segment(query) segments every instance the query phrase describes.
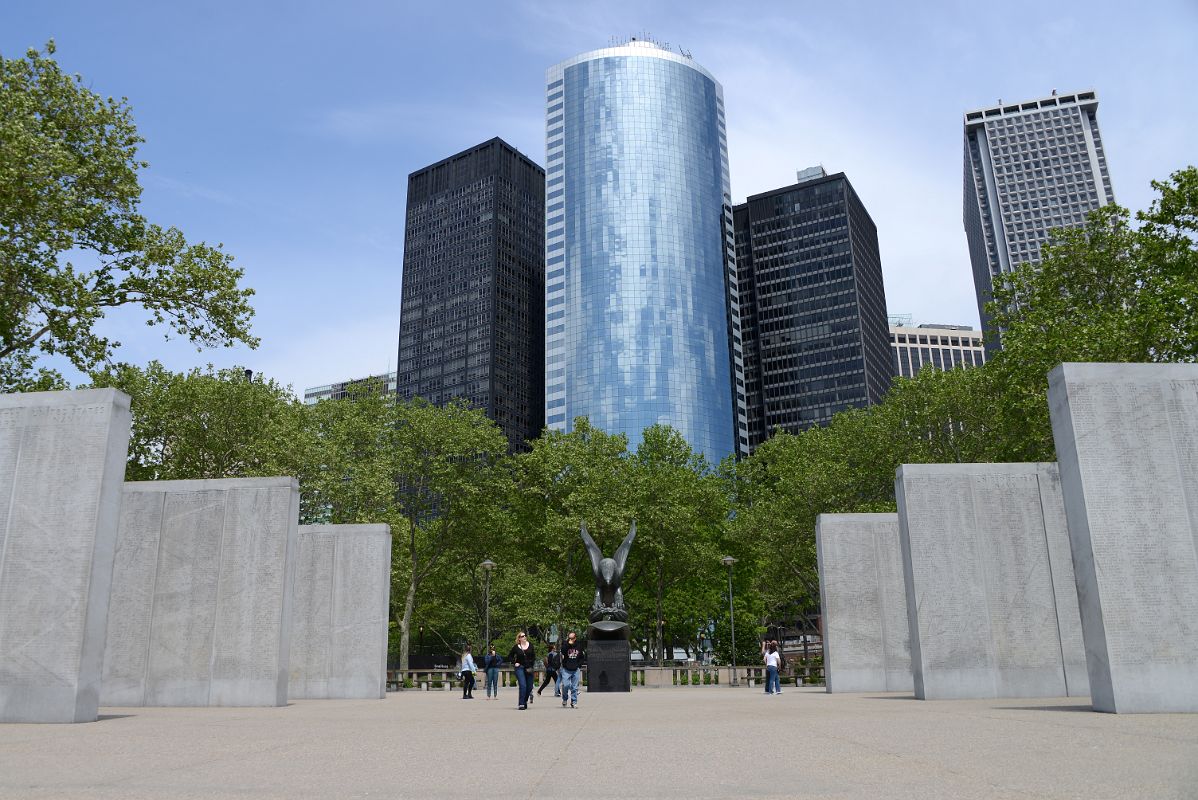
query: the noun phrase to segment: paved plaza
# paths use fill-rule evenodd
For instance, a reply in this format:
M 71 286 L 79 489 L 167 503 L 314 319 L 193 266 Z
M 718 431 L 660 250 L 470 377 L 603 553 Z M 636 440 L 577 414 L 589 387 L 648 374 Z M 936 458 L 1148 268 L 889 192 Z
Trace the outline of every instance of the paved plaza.
M 499 701 L 462 701 L 457 693 L 408 691 L 389 695 L 385 701 L 301 700 L 281 708 L 161 708 L 103 709 L 100 721 L 86 724 L 0 726 L 0 798 L 431 798 L 450 797 L 689 798 L 774 797 L 825 798 L 1198 798 L 1198 714 L 1116 715 L 1091 712 L 1086 700 L 986 701 L 918 701 L 904 694 L 829 695 L 817 689 L 790 690 L 775 698 L 747 688 L 695 687 L 581 696 L 578 710 L 562 709 L 548 693 L 524 713 L 514 709 L 515 689 L 505 689 Z

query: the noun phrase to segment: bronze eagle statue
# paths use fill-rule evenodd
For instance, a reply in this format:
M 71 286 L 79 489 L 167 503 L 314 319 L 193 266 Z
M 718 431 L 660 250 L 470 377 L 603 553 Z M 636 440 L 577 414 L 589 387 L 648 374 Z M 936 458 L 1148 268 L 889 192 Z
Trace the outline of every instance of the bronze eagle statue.
M 584 521 L 581 526 L 581 535 L 591 560 L 596 586 L 596 594 L 589 616 L 590 622 L 607 621 L 615 621 L 626 622 L 628 617 L 620 586 L 629 552 L 636 535 L 636 522 L 633 520 L 628 534 L 616 551 L 613 558 L 604 558 L 600 549 L 588 532 Z

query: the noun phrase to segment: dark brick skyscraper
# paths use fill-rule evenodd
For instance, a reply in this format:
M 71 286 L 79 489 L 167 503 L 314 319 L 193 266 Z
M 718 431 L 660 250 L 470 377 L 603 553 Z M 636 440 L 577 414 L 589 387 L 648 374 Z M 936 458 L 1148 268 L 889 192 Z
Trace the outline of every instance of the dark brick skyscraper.
M 402 400 L 420 396 L 439 406 L 458 396 L 481 408 L 503 429 L 512 451 L 522 448 L 525 440 L 539 436 L 543 423 L 544 383 L 544 170 L 497 137 L 409 175 L 397 379 L 397 393 Z
M 740 294 L 750 446 L 756 448 L 776 426 L 793 433 L 828 421 L 837 411 L 879 403 L 890 386 L 894 369 L 876 227 L 844 173 L 826 176 L 822 168 L 801 171 L 798 184 L 749 197 L 746 203 L 734 208 L 736 255 Z

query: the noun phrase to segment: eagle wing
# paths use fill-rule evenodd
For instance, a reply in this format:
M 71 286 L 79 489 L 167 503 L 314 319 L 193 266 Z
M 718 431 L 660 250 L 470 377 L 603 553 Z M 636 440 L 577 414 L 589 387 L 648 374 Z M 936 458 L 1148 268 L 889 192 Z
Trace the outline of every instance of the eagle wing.
M 636 536 L 636 521 L 633 520 L 628 534 L 622 543 L 616 551 L 613 559 L 616 563 L 616 576 L 622 576 L 625 568 L 625 564 L 632 544 Z
M 602 559 L 602 554 L 600 549 L 588 532 L 584 521 L 581 522 L 581 536 L 587 549 L 591 562 L 594 576 L 598 585 L 602 581 L 600 567 L 600 563 Z

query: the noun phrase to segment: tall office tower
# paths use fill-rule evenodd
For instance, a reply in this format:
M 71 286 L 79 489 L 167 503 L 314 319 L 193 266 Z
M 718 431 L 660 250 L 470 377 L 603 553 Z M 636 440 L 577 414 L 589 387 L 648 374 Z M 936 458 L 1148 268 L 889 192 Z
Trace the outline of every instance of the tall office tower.
M 1063 95 L 1054 93 L 1048 98 L 969 111 L 964 116 L 964 190 L 963 213 L 982 328 L 989 335 L 991 324 L 985 309 L 996 277 L 1025 262 L 1038 263 L 1050 229 L 1083 225 L 1086 213 L 1114 201 L 1109 172 L 1096 117 L 1098 102 L 1094 91 Z
M 575 417 L 587 416 L 591 424 L 610 433 L 625 433 L 635 449 L 646 426 L 670 424 L 713 464 L 733 452 L 747 452 L 740 337 L 722 89 L 710 74 L 690 58 L 651 41 L 635 41 L 582 54 L 547 71 L 546 296 L 546 424 L 553 429 L 571 431 Z
M 513 452 L 541 433 L 543 415 L 544 170 L 497 137 L 411 174 L 408 182 L 397 386 L 399 398 L 422 397 L 437 406 L 461 397 L 485 411 L 503 431 Z
M 897 376 L 911 377 L 917 374 L 926 366 L 930 365 L 937 370 L 944 370 L 960 367 L 981 366 L 985 361 L 985 351 L 981 333 L 968 326 L 960 325 L 924 324 L 917 326 L 891 324 L 890 329 L 890 339 L 895 362 Z
M 879 403 L 890 386 L 894 365 L 890 347 L 885 296 L 876 227 L 844 173 L 827 175 L 821 167 L 800 171 L 799 183 L 751 197 L 734 209 L 736 254 L 740 280 L 750 447 L 755 448 L 778 427 L 793 433 L 828 421 L 835 412 Z

